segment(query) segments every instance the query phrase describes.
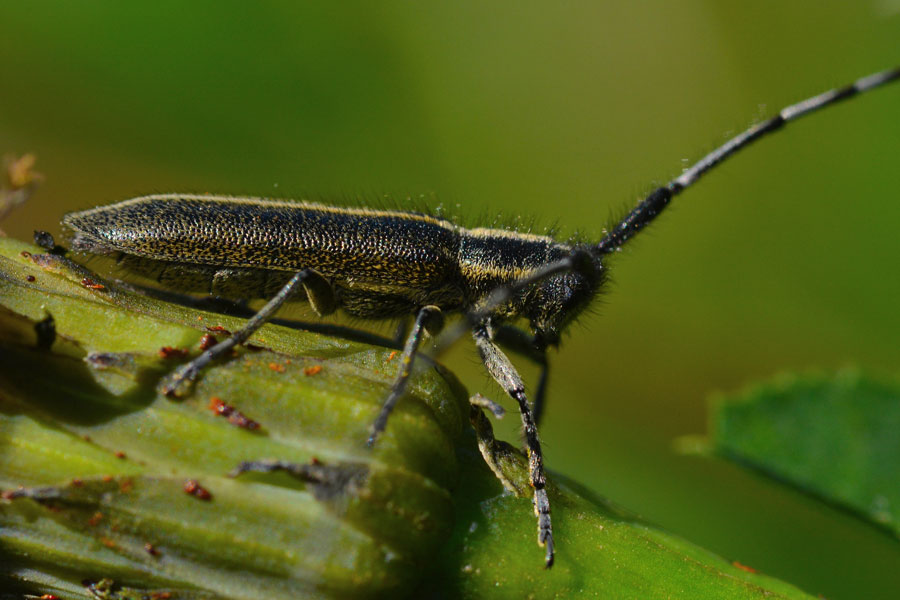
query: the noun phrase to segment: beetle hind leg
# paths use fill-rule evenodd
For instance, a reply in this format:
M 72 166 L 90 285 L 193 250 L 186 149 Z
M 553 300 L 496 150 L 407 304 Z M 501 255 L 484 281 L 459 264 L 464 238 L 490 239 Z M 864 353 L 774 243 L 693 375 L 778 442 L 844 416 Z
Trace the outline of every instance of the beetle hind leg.
M 162 394 L 171 397 L 176 397 L 184 394 L 191 384 L 205 367 L 218 358 L 225 355 L 237 346 L 244 343 L 289 299 L 299 286 L 303 285 L 313 306 L 329 307 L 333 310 L 335 302 L 328 283 L 317 272 L 307 269 L 294 274 L 270 301 L 247 321 L 244 326 L 227 339 L 206 350 L 194 359 L 178 368 L 162 380 L 158 388 Z

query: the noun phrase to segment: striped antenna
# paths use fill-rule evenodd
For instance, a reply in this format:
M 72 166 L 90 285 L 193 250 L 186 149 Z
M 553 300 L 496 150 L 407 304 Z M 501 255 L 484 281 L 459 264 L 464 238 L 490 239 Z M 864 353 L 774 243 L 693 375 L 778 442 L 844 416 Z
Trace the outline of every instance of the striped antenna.
M 597 256 L 616 252 L 629 240 L 657 217 L 674 197 L 698 181 L 703 175 L 728 158 L 760 138 L 781 128 L 786 124 L 806 115 L 891 82 L 900 80 L 900 67 L 865 76 L 844 87 L 830 90 L 782 109 L 777 115 L 742 132 L 711 152 L 666 185 L 653 191 L 610 231 L 602 239 L 592 250 Z

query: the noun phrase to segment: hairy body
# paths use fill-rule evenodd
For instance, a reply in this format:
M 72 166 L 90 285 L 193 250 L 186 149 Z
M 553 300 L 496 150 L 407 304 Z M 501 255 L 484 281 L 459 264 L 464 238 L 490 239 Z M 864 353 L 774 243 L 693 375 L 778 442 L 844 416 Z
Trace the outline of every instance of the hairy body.
M 545 546 L 545 567 L 554 563 L 554 544 L 543 459 L 537 428 L 547 374 L 546 348 L 558 344 L 560 331 L 578 315 L 601 288 L 606 274 L 605 261 L 662 213 L 672 200 L 729 157 L 763 137 L 808 114 L 900 79 L 900 67 L 865 76 L 850 84 L 798 102 L 729 139 L 664 186 L 653 190 L 595 244 L 569 245 L 545 237 L 493 229 L 464 229 L 444 219 L 411 212 L 342 208 L 302 202 L 176 194 L 148 196 L 66 216 L 63 224 L 72 230 L 75 249 L 117 255 L 121 261 L 174 287 L 239 297 L 275 295 L 241 330 L 181 367 L 163 381 L 160 392 L 177 396 L 180 384 L 192 381 L 203 367 L 245 341 L 301 286 L 315 311 L 324 315 L 338 307 L 360 317 L 387 318 L 415 314 L 394 384 L 370 430 L 369 444 L 374 443 L 406 386 L 424 331 L 439 331 L 443 312 L 463 312 L 487 372 L 517 402 L 522 422 L 540 546 Z M 525 345 L 543 367 L 533 403 L 526 396 L 523 380 L 495 340 L 503 322 L 520 317 L 528 320 L 533 336 L 512 336 L 522 350 Z M 480 410 L 485 402 L 474 399 L 473 406 Z M 483 451 L 486 462 L 492 464 L 492 454 Z M 272 465 L 258 465 L 259 470 L 271 470 Z
M 250 198 L 176 194 L 146 196 L 65 216 L 63 224 L 70 230 L 73 250 L 115 255 L 121 265 L 171 288 L 235 298 L 269 298 L 276 294 L 296 271 L 312 268 L 331 285 L 337 305 L 353 316 L 377 319 L 411 316 L 424 306 L 433 305 L 448 313 L 472 310 L 493 290 L 527 278 L 542 266 L 570 255 L 574 248 L 549 237 L 492 229 L 466 229 L 442 218 L 412 212 L 336 207 L 306 202 Z M 529 317 L 536 331 L 553 318 L 548 312 L 548 299 L 537 285 L 495 311 L 496 318 Z M 599 264 L 596 282 L 577 274 L 558 275 L 553 284 L 569 288 L 562 296 L 589 300 L 599 282 Z

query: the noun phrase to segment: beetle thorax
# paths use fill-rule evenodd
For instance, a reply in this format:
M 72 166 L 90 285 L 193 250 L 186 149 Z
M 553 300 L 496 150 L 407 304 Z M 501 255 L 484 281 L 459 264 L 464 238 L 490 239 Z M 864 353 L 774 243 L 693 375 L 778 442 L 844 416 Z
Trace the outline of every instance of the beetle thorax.
M 459 255 L 461 273 L 470 307 L 477 309 L 497 287 L 511 285 L 531 275 L 537 270 L 572 253 L 573 247 L 548 237 L 493 229 L 473 229 L 462 231 Z M 590 273 L 571 272 L 553 276 L 534 285 L 494 311 L 495 321 L 511 321 L 521 317 L 527 319 L 533 332 L 544 344 L 556 344 L 561 329 L 584 308 L 595 294 L 601 280 L 599 262 Z

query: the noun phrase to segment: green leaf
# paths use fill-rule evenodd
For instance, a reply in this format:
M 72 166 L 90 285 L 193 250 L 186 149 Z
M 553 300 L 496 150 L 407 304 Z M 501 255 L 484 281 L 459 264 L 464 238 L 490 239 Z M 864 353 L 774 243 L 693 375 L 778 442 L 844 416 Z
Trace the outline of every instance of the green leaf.
M 712 431 L 712 450 L 716 453 L 757 469 L 834 504 L 847 508 L 883 528 L 900 536 L 900 386 L 897 382 L 879 381 L 855 371 L 849 370 L 834 374 L 788 375 L 754 387 L 734 396 L 722 396 L 714 404 Z
M 792 586 L 732 565 L 680 539 L 644 525 L 558 477 L 549 484 L 558 552 L 555 568 L 543 570 L 530 499 L 506 493 L 479 454 L 464 391 L 450 373 L 424 359 L 375 449 L 366 448 L 367 433 L 397 369 L 394 350 L 284 326 L 266 325 L 238 355 L 208 368 L 185 399 L 175 402 L 156 394 L 156 383 L 181 360 L 180 349 L 195 355 L 208 328 L 237 329 L 240 320 L 165 302 L 126 289 L 63 259 L 26 244 L 0 238 L 0 517 L 0 558 L 8 588 L 69 598 L 283 598 L 440 597 L 445 598 L 532 597 L 801 599 L 809 597 Z M 328 475 L 298 481 L 283 473 L 227 475 L 244 460 L 287 460 Z M 500 467 L 508 479 L 521 483 L 527 471 L 523 454 L 499 443 Z

